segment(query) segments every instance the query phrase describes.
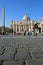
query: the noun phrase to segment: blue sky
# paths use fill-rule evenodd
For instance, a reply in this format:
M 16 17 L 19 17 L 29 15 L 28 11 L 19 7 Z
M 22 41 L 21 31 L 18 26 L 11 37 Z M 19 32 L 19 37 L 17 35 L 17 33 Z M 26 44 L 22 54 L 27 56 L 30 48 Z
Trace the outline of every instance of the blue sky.
M 2 26 L 2 7 L 6 8 L 5 9 L 5 26 L 8 27 L 6 26 L 10 27 L 10 21 L 13 20 L 21 20 L 22 18 L 25 14 L 26 12 L 32 21 L 32 19 L 36 19 L 38 23 L 39 21 L 40 23 L 40 20 L 43 15 L 43 0 L 0 0 L 0 26 Z

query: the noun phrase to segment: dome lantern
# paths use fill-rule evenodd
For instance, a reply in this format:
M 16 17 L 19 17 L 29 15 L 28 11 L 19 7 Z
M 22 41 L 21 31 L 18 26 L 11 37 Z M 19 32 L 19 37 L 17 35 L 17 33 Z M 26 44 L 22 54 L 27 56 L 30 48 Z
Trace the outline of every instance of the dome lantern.
M 26 13 L 22 19 L 23 20 L 30 20 L 29 16 L 28 16 Z

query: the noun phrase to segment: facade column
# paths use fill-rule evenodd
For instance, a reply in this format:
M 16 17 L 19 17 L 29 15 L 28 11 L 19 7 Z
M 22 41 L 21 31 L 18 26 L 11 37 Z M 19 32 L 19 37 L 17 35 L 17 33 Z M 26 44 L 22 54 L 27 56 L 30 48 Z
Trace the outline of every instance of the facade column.
M 21 24 L 20 26 L 20 33 L 21 31 Z
M 25 32 L 26 30 L 26 24 L 25 26 Z
M 30 24 L 31 24 L 31 33 L 32 31 L 32 20 Z
M 23 26 L 23 32 L 24 30 L 24 24 Z
M 42 25 L 41 27 L 41 34 L 42 32 Z
M 29 31 L 29 24 L 28 26 L 28 33 Z
M 17 32 L 17 24 L 16 26 L 16 34 Z
M 22 31 L 22 24 L 21 26 L 21 33 Z
M 30 25 L 29 27 L 29 33 L 30 31 Z
M 13 36 L 14 34 L 14 21 L 13 23 Z
M 20 26 L 20 33 L 21 31 L 21 24 Z
M 19 33 L 20 31 L 20 24 L 19 26 Z

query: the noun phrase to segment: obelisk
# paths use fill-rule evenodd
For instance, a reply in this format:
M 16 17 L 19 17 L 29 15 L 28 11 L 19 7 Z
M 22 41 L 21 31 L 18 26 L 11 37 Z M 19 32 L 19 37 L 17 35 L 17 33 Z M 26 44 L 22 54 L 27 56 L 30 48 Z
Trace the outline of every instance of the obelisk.
M 4 36 L 5 32 L 5 10 L 6 9 L 2 8 L 2 33 Z

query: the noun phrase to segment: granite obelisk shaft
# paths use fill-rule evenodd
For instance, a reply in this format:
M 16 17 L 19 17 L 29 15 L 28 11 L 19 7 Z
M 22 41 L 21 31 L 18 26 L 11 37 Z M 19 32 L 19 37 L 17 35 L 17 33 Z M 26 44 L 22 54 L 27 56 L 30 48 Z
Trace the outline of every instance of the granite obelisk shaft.
M 6 9 L 2 8 L 2 34 L 5 34 L 5 10 Z

